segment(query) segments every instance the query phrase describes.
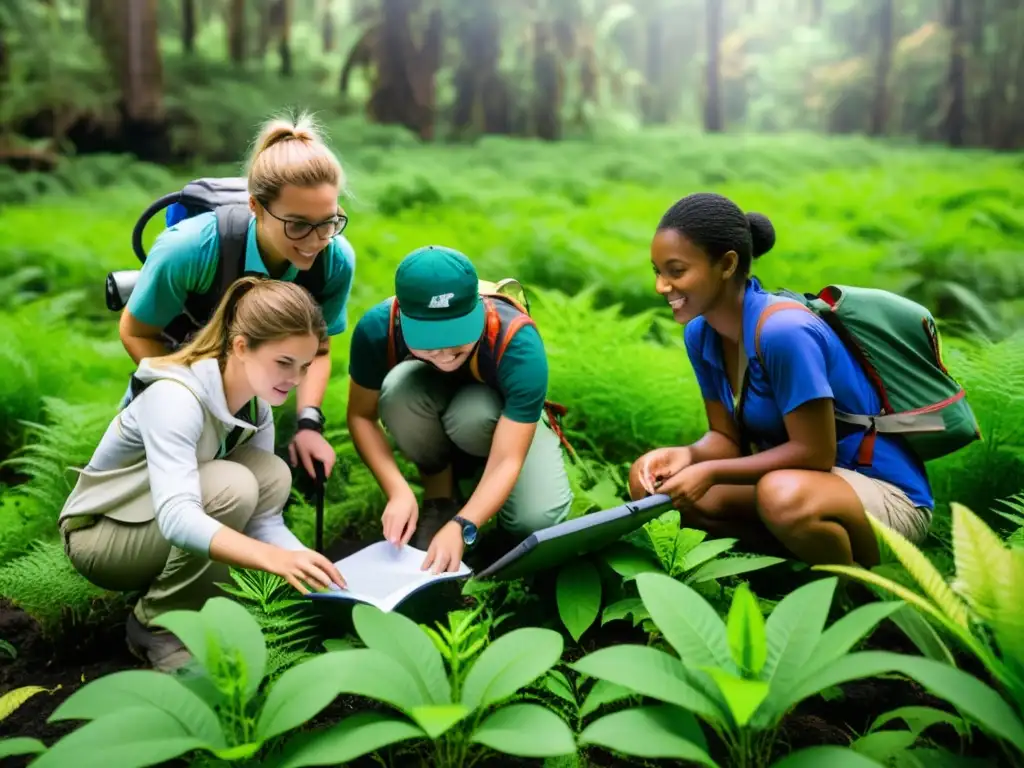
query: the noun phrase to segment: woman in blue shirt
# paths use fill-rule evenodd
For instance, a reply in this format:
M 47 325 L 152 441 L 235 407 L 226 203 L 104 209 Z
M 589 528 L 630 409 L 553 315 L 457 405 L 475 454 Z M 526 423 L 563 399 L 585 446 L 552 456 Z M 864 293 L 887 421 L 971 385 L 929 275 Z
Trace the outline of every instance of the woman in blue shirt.
M 630 470 L 630 491 L 633 498 L 657 492 L 669 494 L 680 511 L 683 525 L 745 540 L 768 532 L 794 556 L 811 564 L 859 564 L 868 568 L 880 562 L 878 544 L 866 515 L 871 515 L 916 543 L 927 535 L 934 503 L 924 466 L 900 438 L 878 434 L 870 467 L 856 463 L 863 431 L 837 424 L 833 412 L 878 413 L 879 399 L 867 377 L 833 330 L 813 314 L 795 309 L 775 312 L 763 318 L 760 339 L 762 366 L 754 349 L 755 332 L 764 308 L 779 300 L 750 275 L 751 262 L 773 248 L 776 234 L 767 217 L 745 213 L 728 198 L 703 192 L 681 199 L 664 214 L 652 241 L 651 254 L 658 293 L 665 297 L 677 322 L 685 325 L 685 346 L 706 406 L 710 430 L 693 445 L 657 449 L 640 457 Z M 735 416 L 745 373 L 749 383 L 742 405 L 743 434 L 752 451 L 745 456 Z

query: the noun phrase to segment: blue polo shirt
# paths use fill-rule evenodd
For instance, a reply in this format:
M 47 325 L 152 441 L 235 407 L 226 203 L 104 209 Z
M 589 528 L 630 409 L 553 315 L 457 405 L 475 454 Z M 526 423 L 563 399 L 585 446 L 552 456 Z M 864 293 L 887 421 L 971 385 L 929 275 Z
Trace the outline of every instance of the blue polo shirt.
M 141 322 L 163 328 L 182 311 L 188 293 L 206 291 L 213 281 L 219 256 L 219 236 L 215 213 L 207 212 L 179 222 L 163 231 L 157 238 L 142 268 L 126 308 Z M 335 236 L 317 258 L 327 259 L 322 307 L 329 334 L 333 336 L 344 332 L 347 327 L 347 310 L 355 269 L 355 253 L 348 241 L 340 234 Z M 255 218 L 251 218 L 248 227 L 245 267 L 246 271 L 269 274 L 257 244 Z M 291 263 L 279 279 L 291 282 L 298 276 L 298 269 Z
M 760 451 L 783 444 L 788 440 L 783 417 L 807 401 L 823 398 L 833 399 L 837 410 L 858 414 L 877 414 L 880 409 L 880 402 L 866 375 L 835 333 L 825 322 L 810 313 L 797 310 L 779 311 L 766 320 L 762 328 L 760 349 L 765 365 L 758 360 L 754 343 L 757 321 L 763 309 L 770 303 L 781 299 L 764 290 L 756 277 L 747 280 L 743 304 L 743 340 L 748 359 L 749 384 L 743 412 L 747 431 L 752 444 Z M 881 434 L 877 435 L 871 467 L 859 467 L 855 461 L 864 432 L 857 430 L 840 438 L 837 447 L 837 466 L 891 483 L 905 492 L 916 506 L 933 508 L 934 500 L 924 467 L 914 453 L 896 437 Z M 702 316 L 686 324 L 684 336 L 687 353 L 704 399 L 724 403 L 730 414 L 734 415 L 733 394 L 723 362 L 719 336 Z

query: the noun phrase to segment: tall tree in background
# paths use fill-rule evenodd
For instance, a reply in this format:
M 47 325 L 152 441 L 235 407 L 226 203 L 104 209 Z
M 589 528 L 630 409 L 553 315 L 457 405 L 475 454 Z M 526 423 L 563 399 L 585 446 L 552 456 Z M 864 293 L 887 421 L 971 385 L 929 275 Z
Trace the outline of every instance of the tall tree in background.
M 334 51 L 336 42 L 336 30 L 335 13 L 333 5 L 333 0 L 324 0 L 321 15 L 322 20 L 321 25 L 323 53 L 331 53 Z
M 182 16 L 181 39 L 183 51 L 187 54 L 193 54 L 195 49 L 196 25 L 196 13 L 195 0 L 182 0 Z
M 228 47 L 230 60 L 237 66 L 243 65 L 246 57 L 247 42 L 246 5 L 245 0 L 230 0 L 229 10 L 227 22 Z
M 488 134 L 505 134 L 511 131 L 510 93 L 508 83 L 499 69 L 502 41 L 502 25 L 497 4 L 500 0 L 478 0 L 473 3 L 462 4 L 453 10 L 455 36 L 459 44 L 459 59 L 453 77 L 455 99 L 452 109 L 452 128 L 457 135 L 477 130 Z
M 889 80 L 892 67 L 894 28 L 893 0 L 878 0 L 877 36 L 878 46 L 875 74 L 874 98 L 871 114 L 869 130 L 870 135 L 879 136 L 884 134 L 888 121 L 890 103 Z
M 293 14 L 293 0 L 278 0 L 273 7 L 273 11 L 271 15 L 271 24 L 278 34 L 278 48 L 280 59 L 280 75 L 286 78 L 291 77 L 294 71 L 291 48 L 291 29 Z
M 146 160 L 166 161 L 170 154 L 170 143 L 164 101 L 163 67 L 158 38 L 157 19 L 157 0 L 104 0 L 103 11 L 104 47 L 120 88 L 121 133 L 127 150 Z
M 379 28 L 374 49 L 375 75 L 367 108 L 370 118 L 380 123 L 404 125 L 424 140 L 433 139 L 436 108 L 436 75 L 440 68 L 443 38 L 441 9 L 433 2 L 424 8 L 422 0 L 381 0 Z M 421 45 L 416 46 L 412 29 L 415 16 L 424 17 Z
M 950 34 L 950 61 L 947 81 L 948 99 L 945 116 L 945 127 L 946 139 L 951 146 L 961 147 L 965 144 L 966 122 L 966 83 L 967 29 L 964 17 L 964 0 L 950 0 L 947 24 Z
M 723 21 L 723 0 L 706 0 L 706 59 L 705 80 L 704 129 L 709 132 L 720 132 L 724 130 L 723 111 L 721 93 L 721 69 L 720 56 Z

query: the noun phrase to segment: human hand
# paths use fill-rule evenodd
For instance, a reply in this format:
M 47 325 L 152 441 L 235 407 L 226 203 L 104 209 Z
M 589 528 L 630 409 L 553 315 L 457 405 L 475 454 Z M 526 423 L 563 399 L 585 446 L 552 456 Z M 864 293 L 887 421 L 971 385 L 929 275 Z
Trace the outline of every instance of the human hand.
M 685 467 L 671 477 L 661 483 L 658 492 L 666 494 L 672 499 L 674 507 L 678 509 L 692 508 L 701 500 L 715 483 L 713 474 L 708 464 L 704 463 L 699 463 Z
M 334 564 L 320 553 L 309 549 L 291 550 L 275 547 L 269 563 L 265 570 L 281 577 L 302 594 L 308 594 L 309 590 L 306 584 L 318 586 L 329 589 L 334 585 L 340 588 L 346 588 L 346 582 Z
M 425 570 L 434 564 L 433 574 L 437 574 L 445 571 L 454 572 L 459 569 L 464 549 L 464 544 L 461 525 L 453 521 L 444 525 L 433 538 L 422 566 L 420 570 Z
M 692 464 L 692 454 L 689 447 L 668 447 L 656 449 L 645 454 L 641 462 L 639 477 L 641 485 L 647 493 L 652 495 L 657 492 L 665 492 L 662 486 L 670 478 Z
M 418 504 L 415 496 L 411 489 L 406 489 L 406 491 L 393 497 L 388 501 L 381 518 L 384 537 L 395 546 L 403 546 L 408 543 L 416 529 L 418 518 Z
M 336 461 L 336 454 L 333 448 L 321 434 L 312 429 L 300 429 L 295 434 L 289 446 L 289 454 L 292 466 L 297 466 L 300 460 L 311 477 L 315 477 L 314 466 L 314 461 L 323 462 L 325 478 L 330 476 Z

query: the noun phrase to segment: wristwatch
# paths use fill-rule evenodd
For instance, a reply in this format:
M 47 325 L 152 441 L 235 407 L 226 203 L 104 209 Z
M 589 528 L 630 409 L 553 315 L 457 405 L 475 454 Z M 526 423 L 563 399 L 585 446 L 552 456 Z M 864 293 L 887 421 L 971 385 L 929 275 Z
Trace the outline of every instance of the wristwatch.
M 478 532 L 478 528 L 475 524 L 459 515 L 455 515 L 452 520 L 460 525 L 462 529 L 462 538 L 466 546 L 472 546 L 476 540 Z
M 306 406 L 299 412 L 297 423 L 297 432 L 307 428 L 322 434 L 323 433 L 326 420 L 320 408 L 313 406 Z

